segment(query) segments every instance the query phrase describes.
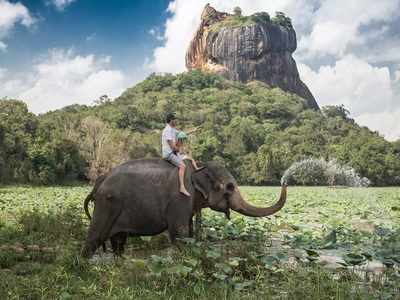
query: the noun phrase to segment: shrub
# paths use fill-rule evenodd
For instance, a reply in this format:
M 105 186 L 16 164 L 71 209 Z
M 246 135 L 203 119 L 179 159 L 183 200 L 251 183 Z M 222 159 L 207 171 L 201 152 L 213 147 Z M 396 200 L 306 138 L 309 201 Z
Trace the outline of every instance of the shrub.
M 301 161 L 293 163 L 285 172 L 281 181 L 287 184 L 302 185 L 339 185 L 357 187 L 370 186 L 370 181 L 366 178 L 361 178 L 354 169 L 349 166 L 339 164 L 336 160 L 326 161 L 323 159 L 308 158 Z
M 235 13 L 233 14 L 240 17 L 242 15 L 242 11 L 240 7 L 236 6 L 238 7 L 235 7 L 233 11 Z
M 270 16 L 267 12 L 258 12 L 260 13 L 256 13 L 252 15 L 251 14 L 251 18 L 254 22 L 259 23 L 269 23 L 271 21 Z
M 288 28 L 292 28 L 292 23 L 290 18 L 286 16 L 283 12 L 276 12 L 275 17 L 272 18 L 272 22 L 277 25 L 279 25 Z

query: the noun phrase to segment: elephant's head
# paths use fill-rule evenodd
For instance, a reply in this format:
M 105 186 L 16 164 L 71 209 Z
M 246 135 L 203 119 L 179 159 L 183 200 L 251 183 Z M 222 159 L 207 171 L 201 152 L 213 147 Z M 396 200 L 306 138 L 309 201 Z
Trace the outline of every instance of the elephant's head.
M 192 180 L 195 188 L 201 196 L 204 208 L 206 206 L 214 210 L 224 212 L 229 219 L 229 210 L 231 209 L 244 215 L 254 217 L 263 217 L 271 215 L 280 210 L 284 205 L 286 201 L 286 185 L 282 186 L 280 198 L 275 204 L 269 207 L 256 207 L 251 205 L 243 199 L 240 193 L 237 182 L 226 168 L 215 162 L 208 162 L 203 169 L 194 172 L 192 176 Z

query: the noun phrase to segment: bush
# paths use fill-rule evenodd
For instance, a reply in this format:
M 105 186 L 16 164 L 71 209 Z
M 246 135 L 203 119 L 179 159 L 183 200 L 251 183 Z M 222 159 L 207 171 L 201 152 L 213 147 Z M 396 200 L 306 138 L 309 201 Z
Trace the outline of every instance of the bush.
M 361 178 L 354 169 L 348 166 L 339 164 L 336 160 L 326 161 L 323 159 L 308 158 L 301 161 L 293 163 L 285 172 L 282 178 L 282 183 L 298 185 L 327 185 L 331 186 L 336 185 L 359 187 L 365 187 L 370 185 L 370 181 L 366 178 Z
M 275 17 L 273 17 L 271 21 L 275 24 L 281 26 L 288 28 L 292 28 L 292 23 L 290 18 L 286 16 L 285 15 L 283 12 L 276 12 Z
M 251 14 L 251 18 L 254 22 L 259 23 L 263 23 L 265 24 L 270 22 L 271 21 L 270 16 L 267 12 L 258 12 L 260 13 L 256 13 L 252 15 Z
M 235 13 L 233 14 L 240 17 L 242 15 L 242 11 L 240 7 L 236 6 L 238 7 L 235 7 L 233 11 Z

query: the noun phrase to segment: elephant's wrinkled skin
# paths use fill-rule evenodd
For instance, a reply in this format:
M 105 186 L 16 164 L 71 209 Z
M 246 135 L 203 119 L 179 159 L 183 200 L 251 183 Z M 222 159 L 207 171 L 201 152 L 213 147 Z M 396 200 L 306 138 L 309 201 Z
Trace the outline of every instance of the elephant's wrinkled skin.
M 87 237 L 82 253 L 83 257 L 91 257 L 99 246 L 110 238 L 113 249 L 117 256 L 121 254 L 128 235 L 155 235 L 168 230 L 172 243 L 177 236 L 192 236 L 192 218 L 195 213 L 206 207 L 222 212 L 229 218 L 229 210 L 232 209 L 247 216 L 260 217 L 271 215 L 278 211 L 284 206 L 286 199 L 286 186 L 282 186 L 280 198 L 278 202 L 270 207 L 262 208 L 255 207 L 249 204 L 241 197 L 237 183 L 230 173 L 222 166 L 215 162 L 206 163 L 203 169 L 195 171 L 190 162 L 186 161 L 185 184 L 192 197 L 187 197 L 179 193 L 178 169 L 162 159 L 141 159 L 130 161 L 116 167 L 98 179 L 93 190 L 85 200 L 85 210 L 89 218 L 88 205 L 89 200 L 94 200 L 94 211 Z

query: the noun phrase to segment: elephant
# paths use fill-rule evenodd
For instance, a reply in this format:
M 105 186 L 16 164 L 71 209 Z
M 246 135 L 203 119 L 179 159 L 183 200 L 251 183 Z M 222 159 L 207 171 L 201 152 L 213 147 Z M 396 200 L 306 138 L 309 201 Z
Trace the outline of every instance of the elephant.
M 263 217 L 271 215 L 279 211 L 286 203 L 287 186 L 282 184 L 279 200 L 272 206 L 263 208 L 252 206 L 243 199 L 240 193 L 237 182 L 228 170 L 218 162 L 209 162 L 196 171 L 189 160 L 183 161 L 186 165 L 185 178 L 185 185 L 191 197 L 179 193 L 178 169 L 167 161 L 157 158 L 131 160 L 116 167 L 104 175 L 98 178 L 93 189 L 84 202 L 84 209 L 89 219 L 91 219 L 86 240 L 81 252 L 82 257 L 90 258 L 100 246 L 110 239 L 114 254 L 120 256 L 123 252 L 128 235 L 139 236 L 150 236 L 159 234 L 167 230 L 171 243 L 175 242 L 177 237 L 186 237 L 193 236 L 193 216 L 207 207 L 215 211 L 222 212 L 229 218 L 231 209 L 241 214 L 252 217 Z M 90 201 L 94 202 L 93 218 L 90 218 L 88 207 Z

